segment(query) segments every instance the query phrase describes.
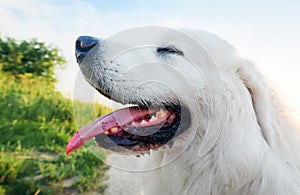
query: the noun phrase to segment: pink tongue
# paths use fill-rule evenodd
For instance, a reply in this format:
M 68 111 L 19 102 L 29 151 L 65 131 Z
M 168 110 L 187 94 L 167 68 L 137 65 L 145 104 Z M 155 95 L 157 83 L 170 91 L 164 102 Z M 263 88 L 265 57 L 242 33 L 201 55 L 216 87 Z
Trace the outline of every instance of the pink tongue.
M 66 147 L 66 153 L 67 155 L 78 148 L 82 146 L 85 142 L 99 134 L 103 133 L 108 130 L 116 126 L 122 126 L 132 121 L 136 118 L 139 118 L 148 114 L 154 113 L 155 111 L 156 110 L 145 109 L 147 108 L 132 107 L 128 107 L 130 108 L 126 108 L 115 111 L 103 116 L 96 119 L 96 120 L 82 128 L 77 132 L 75 134 L 71 139 Z

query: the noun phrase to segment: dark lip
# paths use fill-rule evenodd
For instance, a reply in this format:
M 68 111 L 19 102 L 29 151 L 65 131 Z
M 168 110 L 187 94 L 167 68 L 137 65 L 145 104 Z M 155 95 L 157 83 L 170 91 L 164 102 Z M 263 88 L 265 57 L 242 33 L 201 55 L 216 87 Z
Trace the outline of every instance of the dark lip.
M 155 133 L 151 135 L 145 136 L 140 136 L 128 133 L 129 132 L 124 131 L 125 137 L 118 137 L 113 135 L 109 135 L 101 134 L 96 136 L 95 139 L 98 145 L 99 146 L 113 151 L 120 152 L 129 151 L 136 152 L 140 153 L 147 152 L 151 149 L 157 149 L 162 146 L 168 144 L 172 143 L 172 139 L 181 134 L 190 126 L 191 122 L 190 112 L 186 108 L 176 105 L 177 106 L 172 105 L 172 108 L 177 114 L 176 120 L 170 124 L 161 126 L 161 129 Z M 169 106 L 163 105 L 169 108 Z M 152 127 L 155 128 L 155 126 Z

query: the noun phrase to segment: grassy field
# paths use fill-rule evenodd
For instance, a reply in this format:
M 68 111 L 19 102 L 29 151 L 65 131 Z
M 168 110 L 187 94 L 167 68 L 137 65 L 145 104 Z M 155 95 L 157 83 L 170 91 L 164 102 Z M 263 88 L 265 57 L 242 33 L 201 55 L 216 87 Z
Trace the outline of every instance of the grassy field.
M 73 110 L 72 101 L 63 97 L 60 93 L 55 91 L 54 84 L 50 84 L 45 81 L 27 76 L 22 76 L 18 78 L 0 72 L 0 195 L 5 194 L 66 194 L 75 193 L 86 194 L 90 192 L 94 192 L 103 193 L 105 186 L 103 182 L 108 167 L 85 148 L 80 149 L 68 156 L 65 155 L 65 147 L 68 141 L 78 128 L 87 123 L 95 119 L 95 115 L 102 115 L 110 110 L 106 107 L 77 102 Z M 103 161 L 106 156 L 104 152 L 100 153 Z M 95 106 L 97 114 L 90 110 Z

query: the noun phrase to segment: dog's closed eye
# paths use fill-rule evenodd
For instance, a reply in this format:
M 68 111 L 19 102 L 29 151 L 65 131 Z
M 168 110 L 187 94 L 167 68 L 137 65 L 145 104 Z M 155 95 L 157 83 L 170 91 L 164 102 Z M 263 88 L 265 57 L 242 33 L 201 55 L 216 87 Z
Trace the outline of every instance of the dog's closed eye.
M 156 51 L 158 52 L 156 53 L 163 54 L 177 54 L 182 56 L 184 55 L 182 51 L 178 49 L 173 46 L 168 46 L 164 47 L 158 47 Z

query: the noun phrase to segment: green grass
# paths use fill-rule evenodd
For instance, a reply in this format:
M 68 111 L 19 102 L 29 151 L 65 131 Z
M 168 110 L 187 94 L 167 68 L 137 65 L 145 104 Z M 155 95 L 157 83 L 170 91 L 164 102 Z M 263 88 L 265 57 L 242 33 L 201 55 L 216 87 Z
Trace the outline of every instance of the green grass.
M 97 158 L 85 148 L 80 149 L 68 156 L 65 155 L 65 147 L 68 141 L 78 128 L 95 119 L 96 116 L 105 114 L 111 110 L 107 108 L 99 105 L 76 102 L 72 106 L 72 101 L 63 97 L 60 93 L 54 90 L 54 85 L 40 79 L 30 78 L 26 76 L 22 76 L 18 78 L 0 72 L 0 178 L 0 195 L 5 194 L 64 194 L 76 191 L 80 193 L 95 191 L 102 194 L 105 189 L 103 182 L 108 166 L 103 163 L 106 156 L 104 152 L 99 151 L 102 161 Z M 96 109 L 96 113 L 92 110 Z

